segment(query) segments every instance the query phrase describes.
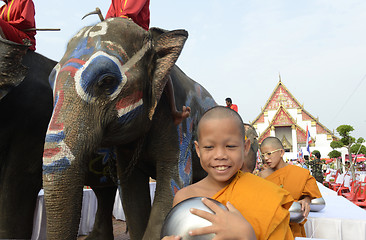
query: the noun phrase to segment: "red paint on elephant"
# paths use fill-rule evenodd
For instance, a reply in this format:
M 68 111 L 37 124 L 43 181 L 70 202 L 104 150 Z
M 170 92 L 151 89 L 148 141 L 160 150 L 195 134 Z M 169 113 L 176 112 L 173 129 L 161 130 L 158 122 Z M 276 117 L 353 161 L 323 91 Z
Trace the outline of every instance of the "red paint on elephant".
M 62 89 L 60 92 L 58 92 L 57 102 L 54 104 L 56 104 L 54 110 L 53 116 L 50 123 L 49 128 L 50 131 L 59 131 L 63 130 L 64 126 L 65 125 L 61 122 L 62 123 L 58 123 L 58 118 L 61 108 L 63 104 L 64 98 L 64 93 Z
M 142 99 L 143 95 L 142 91 L 138 91 L 124 98 L 117 102 L 116 107 L 117 112 L 118 110 L 118 116 L 121 116 L 131 111 L 142 104 Z
M 187 160 L 186 166 L 185 167 L 184 171 L 188 176 L 191 172 L 192 164 L 192 159 L 190 156 Z
M 85 61 L 76 58 L 72 58 L 65 63 L 60 71 L 60 73 L 63 72 L 70 72 L 71 77 L 74 77 L 77 70 L 79 70 L 81 66 L 83 66 L 85 63 Z
M 61 148 L 55 148 L 51 149 L 44 149 L 43 156 L 45 158 L 50 158 L 58 154 L 61 150 Z
M 180 190 L 175 186 L 173 186 L 174 195 Z

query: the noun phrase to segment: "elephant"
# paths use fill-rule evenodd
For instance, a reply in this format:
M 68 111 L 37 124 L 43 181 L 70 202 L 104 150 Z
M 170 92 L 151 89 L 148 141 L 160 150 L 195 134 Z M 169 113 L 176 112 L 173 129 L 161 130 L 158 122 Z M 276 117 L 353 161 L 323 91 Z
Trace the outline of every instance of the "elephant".
M 5 39 L 0 38 L 0 67 L 1 65 L 0 72 L 0 100 L 6 96 L 12 89 L 20 84 L 24 80 L 27 70 L 27 68 L 22 64 L 22 60 L 23 56 L 27 53 L 28 46 L 15 43 Z
M 146 31 L 128 19 L 112 18 L 97 24 L 83 28 L 69 41 L 64 55 L 54 70 L 54 108 L 46 135 L 43 156 L 43 182 L 47 219 L 47 239 L 76 239 L 82 200 L 82 190 L 89 158 L 92 152 L 99 148 L 114 148 L 116 153 L 116 164 L 119 186 L 122 190 L 122 202 L 131 239 L 159 239 L 161 227 L 165 217 L 170 209 L 175 192 L 181 188 L 205 176 L 194 149 L 197 125 L 200 117 L 207 109 L 217 105 L 211 95 L 200 85 L 188 77 L 175 63 L 181 52 L 189 34 L 184 30 L 167 31 L 155 28 Z M 191 107 L 191 115 L 178 125 L 174 124 L 168 100 L 164 90 L 168 74 L 172 79 L 177 110 L 185 105 Z M 151 207 L 149 189 L 149 177 L 157 181 L 154 203 Z
M 0 38 L 0 162 L 0 239 L 30 239 L 32 234 L 33 218 L 38 193 L 42 185 L 42 158 L 44 143 L 44 139 L 53 108 L 52 99 L 52 91 L 48 81 L 48 77 L 56 62 L 28 49 L 28 46 L 17 44 L 4 39 Z
M 32 233 L 34 212 L 38 193 L 42 185 L 42 159 L 45 137 L 48 124 L 52 114 L 53 104 L 53 93 L 48 80 L 50 74 L 57 62 L 47 58 L 35 52 L 28 50 L 28 46 L 19 44 L 0 38 L 0 110 L 1 114 L 0 123 L 0 239 L 31 239 Z M 113 181 L 114 171 L 109 170 L 109 166 L 114 154 L 112 149 L 98 149 L 93 155 L 88 164 L 88 168 L 85 184 L 91 186 L 98 199 L 98 207 L 93 230 L 90 236 L 100 236 L 104 239 L 113 238 L 113 234 L 111 217 L 117 184 Z

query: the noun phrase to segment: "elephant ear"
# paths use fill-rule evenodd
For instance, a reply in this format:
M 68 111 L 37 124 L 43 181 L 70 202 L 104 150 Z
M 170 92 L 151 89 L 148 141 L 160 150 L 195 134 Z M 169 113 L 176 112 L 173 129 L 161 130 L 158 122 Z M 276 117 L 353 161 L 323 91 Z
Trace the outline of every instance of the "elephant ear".
M 149 119 L 151 120 L 161 96 L 167 82 L 167 76 L 177 60 L 183 48 L 185 42 L 188 37 L 188 32 L 184 30 L 178 30 L 170 31 L 165 33 L 157 34 L 156 29 L 151 29 L 153 30 L 148 30 L 152 33 L 154 41 L 154 49 L 157 56 L 155 70 L 153 74 L 152 85 L 152 104 L 149 113 Z
M 0 100 L 13 88 L 19 85 L 24 79 L 27 73 L 27 68 L 22 64 L 22 60 L 27 51 L 29 46 L 25 45 L 18 44 L 7 40 L 0 37 Z
M 150 28 L 149 30 L 151 33 L 154 40 L 156 40 L 163 34 L 169 32 L 168 30 L 163 29 L 155 27 Z

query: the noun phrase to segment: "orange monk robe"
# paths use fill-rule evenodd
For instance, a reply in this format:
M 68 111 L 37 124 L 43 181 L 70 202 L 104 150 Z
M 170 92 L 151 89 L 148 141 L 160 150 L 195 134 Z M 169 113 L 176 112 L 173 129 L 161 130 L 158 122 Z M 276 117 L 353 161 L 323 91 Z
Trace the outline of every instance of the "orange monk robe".
M 293 199 L 288 192 L 269 182 L 259 177 L 252 174 L 239 171 L 231 183 L 214 195 L 212 198 L 217 200 L 225 205 L 228 201 L 237 209 L 238 209 L 245 218 L 252 226 L 256 234 L 257 240 L 263 240 L 268 239 L 275 240 L 282 239 L 280 240 L 294 239 L 289 226 L 289 221 L 290 217 L 288 209 L 291 206 Z
M 302 196 L 308 196 L 312 199 L 322 197 L 317 185 L 315 178 L 312 176 L 308 170 L 298 166 L 292 165 L 288 165 L 284 167 L 277 170 L 267 177 L 266 179 L 282 187 L 290 193 L 294 199 L 296 201 L 300 200 Z M 302 223 L 290 223 L 290 226 L 293 233 L 294 237 L 306 237 L 304 226 L 306 219 Z

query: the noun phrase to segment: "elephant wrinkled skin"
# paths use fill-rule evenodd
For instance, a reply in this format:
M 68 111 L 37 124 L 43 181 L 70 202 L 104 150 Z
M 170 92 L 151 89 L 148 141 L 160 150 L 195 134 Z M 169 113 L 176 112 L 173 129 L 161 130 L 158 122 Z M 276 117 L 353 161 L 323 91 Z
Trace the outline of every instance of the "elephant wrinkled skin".
M 48 81 L 48 77 L 56 62 L 32 51 L 27 51 L 28 47 L 0 39 L 0 46 L 0 239 L 30 239 L 32 234 L 33 218 L 38 193 L 42 185 L 42 155 L 47 127 L 52 111 L 52 91 Z
M 46 136 L 43 160 L 43 180 L 47 213 L 47 239 L 76 239 L 82 200 L 82 191 L 88 158 L 92 152 L 101 147 L 115 147 L 117 155 L 117 172 L 123 194 L 123 204 L 131 239 L 159 239 L 162 222 L 170 209 L 175 191 L 191 183 L 193 179 L 200 179 L 204 173 L 200 167 L 198 158 L 193 150 L 193 142 L 198 121 L 203 112 L 216 104 L 209 93 L 201 86 L 185 75 L 175 64 L 189 34 L 183 30 L 165 32 L 158 29 L 144 30 L 129 20 L 118 18 L 113 18 L 92 26 L 84 28 L 69 41 L 65 55 L 55 68 L 54 109 Z M 167 96 L 163 93 L 169 72 L 173 82 L 177 108 L 181 109 L 183 105 L 191 107 L 191 115 L 177 126 L 174 125 Z M 153 206 L 150 206 L 149 177 L 156 179 L 157 185 Z

